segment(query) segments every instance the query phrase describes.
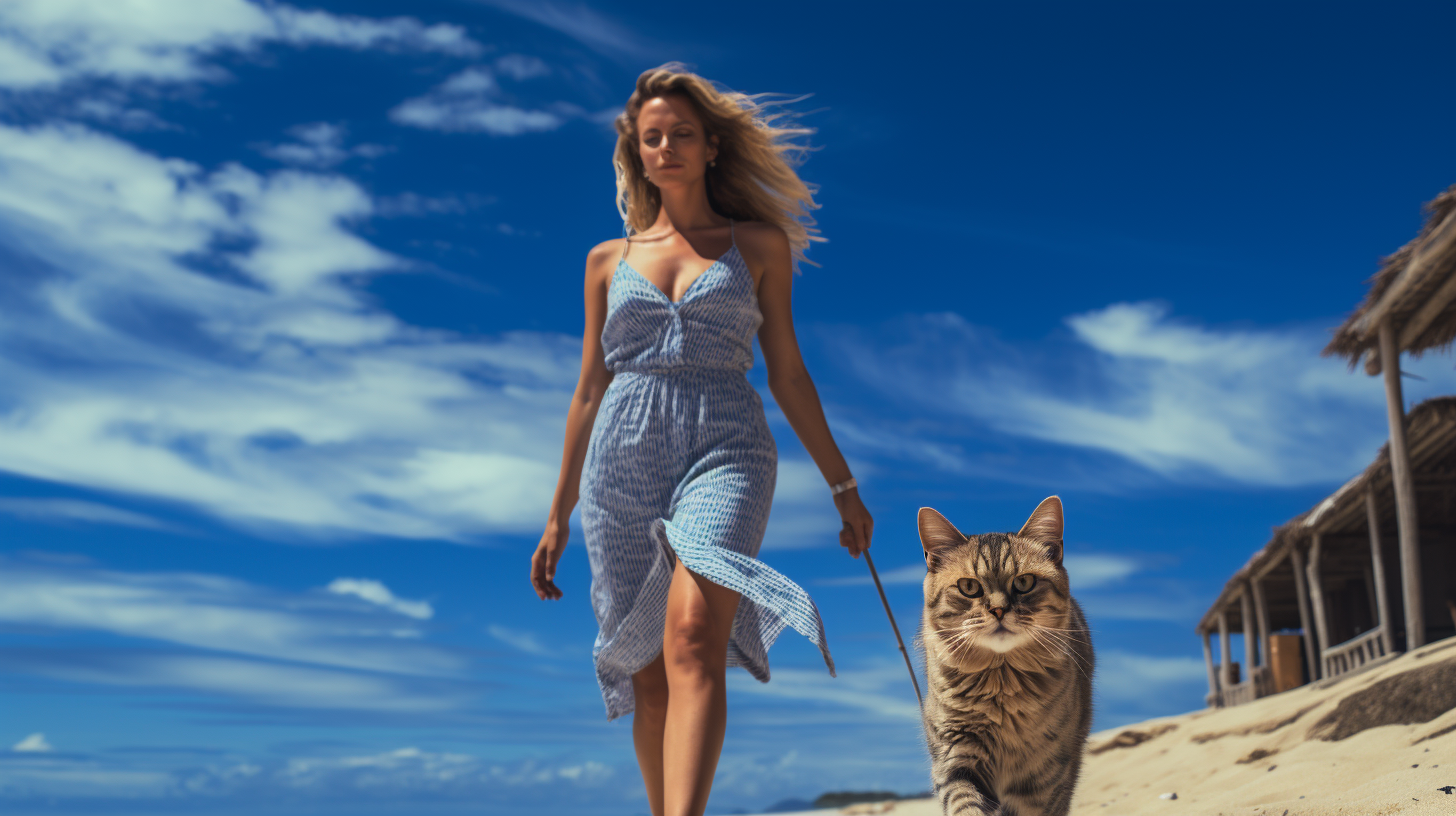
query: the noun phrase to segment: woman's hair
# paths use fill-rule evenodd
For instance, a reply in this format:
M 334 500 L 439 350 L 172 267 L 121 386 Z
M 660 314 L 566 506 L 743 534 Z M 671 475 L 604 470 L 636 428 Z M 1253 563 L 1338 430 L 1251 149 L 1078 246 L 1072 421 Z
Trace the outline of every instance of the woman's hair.
M 792 137 L 811 134 L 813 129 L 775 125 L 791 123 L 793 112 L 766 108 L 783 102 L 757 101 L 768 94 L 750 95 L 716 88 L 711 82 L 687 70 L 682 63 L 670 62 L 641 74 L 624 110 L 614 121 L 618 136 L 614 159 L 617 190 L 617 209 L 632 231 L 643 231 L 654 222 L 661 204 L 660 191 L 645 178 L 636 123 L 642 107 L 648 100 L 676 93 L 690 101 L 696 109 L 707 137 L 715 135 L 719 138 L 716 166 L 709 167 L 705 178 L 710 207 L 717 213 L 739 221 L 762 221 L 778 225 L 788 236 L 796 269 L 800 261 L 818 266 L 803 255 L 810 241 L 824 241 L 809 212 L 820 207 L 811 197 L 818 187 L 800 180 L 794 169 L 812 148 L 791 141 Z

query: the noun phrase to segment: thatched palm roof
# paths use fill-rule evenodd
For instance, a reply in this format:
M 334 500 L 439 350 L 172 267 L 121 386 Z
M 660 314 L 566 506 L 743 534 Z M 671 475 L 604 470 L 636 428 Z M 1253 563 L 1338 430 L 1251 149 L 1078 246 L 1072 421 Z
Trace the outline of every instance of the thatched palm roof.
M 1315 506 L 1275 529 L 1269 542 L 1252 556 L 1228 581 L 1218 597 L 1199 621 L 1195 631 L 1217 631 L 1218 613 L 1238 598 L 1246 581 L 1286 558 L 1290 548 L 1309 539 L 1314 532 L 1368 534 L 1365 494 L 1368 488 L 1375 491 L 1381 517 L 1392 517 L 1394 512 L 1388 442 L 1368 467 Z M 1413 469 L 1418 475 L 1438 469 L 1456 448 L 1456 395 L 1426 400 L 1412 408 L 1407 418 L 1408 442 Z M 1229 609 L 1232 619 L 1241 620 L 1238 603 L 1234 603 Z
M 1361 355 L 1377 347 L 1379 323 L 1389 318 L 1396 333 L 1399 350 L 1416 354 L 1432 348 L 1447 346 L 1456 338 L 1456 184 L 1452 186 L 1424 206 L 1430 217 L 1417 237 L 1383 260 L 1379 271 L 1370 280 L 1370 289 L 1364 301 L 1334 333 L 1334 337 L 1322 354 L 1346 357 L 1353 368 Z M 1366 368 L 1371 374 L 1379 372 L 1378 359 L 1373 355 Z

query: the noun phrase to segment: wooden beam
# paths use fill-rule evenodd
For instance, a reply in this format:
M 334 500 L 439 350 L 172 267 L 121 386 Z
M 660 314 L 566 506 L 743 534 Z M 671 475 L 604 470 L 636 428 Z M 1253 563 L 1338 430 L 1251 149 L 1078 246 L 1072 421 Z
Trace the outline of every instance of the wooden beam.
M 1220 668 L 1220 684 L 1222 689 L 1226 690 L 1233 685 L 1231 667 L 1231 649 L 1227 611 L 1226 607 L 1219 610 L 1218 619 L 1221 663 Z
M 1244 648 L 1243 681 L 1253 683 L 1256 661 L 1256 641 L 1254 617 L 1250 590 L 1246 584 L 1240 598 Z M 1249 689 L 1254 689 L 1252 684 Z
M 1200 632 L 1202 642 L 1207 674 L 1210 695 L 1214 695 L 1218 694 L 1218 679 L 1215 671 L 1210 640 L 1210 634 L 1206 629 Z
M 1393 633 L 1388 601 L 1380 527 L 1377 504 L 1373 489 L 1366 491 L 1365 498 L 1371 552 L 1372 570 L 1377 611 L 1377 621 L 1382 630 L 1382 639 L 1386 655 L 1394 652 Z
M 1388 320 L 1379 325 L 1379 341 L 1383 365 L 1390 435 L 1389 446 L 1392 478 L 1396 502 L 1406 634 L 1406 650 L 1411 651 L 1423 645 L 1425 629 L 1422 603 L 1418 521 L 1413 478 L 1405 434 L 1405 418 L 1399 370 L 1399 351 L 1395 344 L 1394 329 Z
M 1308 595 L 1303 559 L 1297 545 L 1290 548 L 1290 555 L 1295 581 L 1302 636 L 1310 680 L 1320 679 L 1320 663 L 1316 645 L 1315 636 L 1310 619 Z
M 1260 651 L 1260 657 L 1259 666 L 1267 668 L 1271 666 L 1271 656 L 1269 638 L 1269 618 L 1262 580 L 1256 578 L 1250 581 L 1250 587 L 1253 597 L 1257 622 Z
M 1308 562 L 1306 566 L 1308 573 L 1308 589 L 1315 622 L 1315 627 L 1318 637 L 1318 647 L 1315 653 L 1322 656 L 1325 649 L 1332 645 L 1329 637 L 1327 623 L 1327 611 L 1324 599 L 1322 576 L 1320 569 L 1320 560 L 1322 545 L 1322 539 L 1320 533 L 1314 533 L 1312 539 Z

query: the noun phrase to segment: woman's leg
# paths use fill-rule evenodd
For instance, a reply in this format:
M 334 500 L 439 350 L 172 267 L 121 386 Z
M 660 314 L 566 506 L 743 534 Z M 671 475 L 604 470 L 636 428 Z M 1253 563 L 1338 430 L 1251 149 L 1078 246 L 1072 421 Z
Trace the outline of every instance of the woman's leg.
M 664 816 L 663 803 L 663 742 L 668 706 L 668 687 L 663 657 L 660 652 L 657 657 L 632 677 L 634 693 L 633 738 L 637 757 L 646 788 L 652 816 Z
M 663 750 L 664 816 L 701 816 L 705 809 L 726 730 L 726 650 L 740 595 L 687 570 L 679 560 L 674 572 L 668 596 L 663 655 L 669 694 Z

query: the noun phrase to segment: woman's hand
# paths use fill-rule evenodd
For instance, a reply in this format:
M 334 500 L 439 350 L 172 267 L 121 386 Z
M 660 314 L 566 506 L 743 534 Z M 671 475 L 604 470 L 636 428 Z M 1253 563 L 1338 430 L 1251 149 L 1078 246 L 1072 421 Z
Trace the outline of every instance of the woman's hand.
M 569 536 L 569 525 L 564 521 L 559 522 L 549 522 L 536 551 L 532 557 L 531 574 L 531 583 L 539 598 L 543 600 L 553 600 L 560 599 L 564 593 L 554 584 L 554 575 L 557 564 L 566 547 Z
M 840 544 L 848 549 L 849 553 L 856 558 L 870 547 L 873 524 L 873 520 L 869 512 L 860 499 L 857 488 L 852 488 L 833 497 L 834 501 L 844 523 L 840 532 Z

